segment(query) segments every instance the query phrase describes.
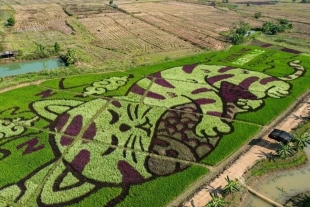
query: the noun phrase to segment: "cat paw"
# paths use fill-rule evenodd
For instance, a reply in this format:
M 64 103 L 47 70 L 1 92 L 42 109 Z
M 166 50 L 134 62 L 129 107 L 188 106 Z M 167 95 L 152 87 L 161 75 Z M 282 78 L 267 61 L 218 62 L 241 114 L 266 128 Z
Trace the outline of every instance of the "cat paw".
M 254 110 L 258 108 L 262 105 L 263 101 L 261 100 L 256 100 L 242 99 L 238 99 L 237 104 L 238 107 L 245 110 Z
M 226 134 L 230 132 L 231 130 L 231 126 L 224 122 L 219 118 L 217 117 L 205 117 L 208 118 L 205 122 L 201 122 L 196 126 L 195 133 L 200 137 L 213 137 L 217 136 L 221 134 Z

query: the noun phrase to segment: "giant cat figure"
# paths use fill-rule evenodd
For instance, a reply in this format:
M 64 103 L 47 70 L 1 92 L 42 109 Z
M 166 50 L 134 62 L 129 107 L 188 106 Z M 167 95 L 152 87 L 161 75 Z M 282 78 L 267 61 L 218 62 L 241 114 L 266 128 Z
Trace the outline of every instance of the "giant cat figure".
M 231 132 L 232 128 L 230 121 L 236 113 L 256 110 L 263 106 L 263 99 L 267 97 L 280 98 L 288 95 L 291 86 L 286 81 L 298 78 L 305 72 L 299 61 L 293 61 L 288 64 L 295 70 L 294 74 L 283 77 L 274 77 L 258 72 L 231 67 L 208 65 L 194 65 L 172 68 L 153 74 L 134 83 L 124 96 L 108 98 L 97 98 L 87 102 L 76 100 L 45 100 L 34 102 L 30 106 L 38 116 L 50 122 L 50 129 L 56 133 L 50 135 L 50 143 L 56 156 L 53 160 L 18 182 L 4 187 L 0 190 L 0 196 L 10 199 L 22 204 L 36 202 L 38 206 L 62 206 L 79 201 L 84 198 L 104 187 L 122 187 L 122 193 L 103 205 L 114 206 L 128 195 L 130 185 L 139 184 L 157 177 L 167 175 L 178 172 L 187 168 L 188 164 L 146 155 L 150 152 L 158 155 L 168 156 L 182 160 L 197 162 L 208 155 L 216 146 L 223 135 Z M 178 123 L 168 123 L 169 117 L 185 120 L 186 130 L 192 130 L 190 135 L 182 129 L 179 135 L 172 132 Z M 100 87 L 95 88 L 89 87 L 85 89 L 85 94 L 96 94 Z M 2 126 L 2 131 L 16 135 L 11 129 L 5 128 L 8 124 Z M 105 87 L 115 88 L 112 84 Z M 193 117 L 185 117 L 191 113 Z M 119 80 L 114 83 L 123 82 Z

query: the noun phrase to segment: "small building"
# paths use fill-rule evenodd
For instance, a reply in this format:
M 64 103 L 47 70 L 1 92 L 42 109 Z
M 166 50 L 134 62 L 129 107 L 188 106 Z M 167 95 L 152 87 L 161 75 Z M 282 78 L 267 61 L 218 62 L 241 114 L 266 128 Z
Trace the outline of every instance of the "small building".
M 16 51 L 5 51 L 1 53 L 0 54 L 1 55 L 0 58 L 9 58 L 13 57 L 19 53 Z

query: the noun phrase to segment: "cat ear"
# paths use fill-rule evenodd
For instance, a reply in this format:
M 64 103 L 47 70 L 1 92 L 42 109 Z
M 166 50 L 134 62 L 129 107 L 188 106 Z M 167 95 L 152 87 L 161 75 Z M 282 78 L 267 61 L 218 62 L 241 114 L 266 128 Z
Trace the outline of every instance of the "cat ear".
M 79 105 L 85 103 L 83 102 L 84 101 L 59 99 L 60 100 L 45 100 L 34 102 L 30 106 L 34 111 L 37 114 L 41 117 L 47 120 L 52 121 L 56 120 L 57 117 L 61 114 Z

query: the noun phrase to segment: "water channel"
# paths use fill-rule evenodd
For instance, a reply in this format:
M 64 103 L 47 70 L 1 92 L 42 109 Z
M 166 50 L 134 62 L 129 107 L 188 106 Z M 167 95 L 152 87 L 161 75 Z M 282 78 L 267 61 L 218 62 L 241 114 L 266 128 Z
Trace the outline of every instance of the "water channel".
M 53 58 L 49 59 L 44 59 L 31 61 L 23 62 L 19 62 L 7 64 L 0 64 L 0 77 L 3 77 L 16 75 L 23 74 L 31 72 L 35 72 L 43 70 L 48 70 L 60 68 L 65 66 L 65 64 L 61 59 L 57 58 Z
M 260 181 L 254 188 L 260 193 L 275 201 L 280 204 L 283 204 L 292 197 L 296 195 L 301 193 L 310 191 L 310 164 L 309 162 L 303 167 L 298 169 L 285 171 L 274 174 Z M 246 204 L 245 207 L 271 207 L 273 206 L 256 197 L 252 195 L 250 195 Z M 308 160 L 310 159 L 310 147 L 306 147 L 304 150 L 307 156 Z

